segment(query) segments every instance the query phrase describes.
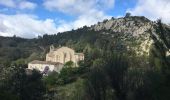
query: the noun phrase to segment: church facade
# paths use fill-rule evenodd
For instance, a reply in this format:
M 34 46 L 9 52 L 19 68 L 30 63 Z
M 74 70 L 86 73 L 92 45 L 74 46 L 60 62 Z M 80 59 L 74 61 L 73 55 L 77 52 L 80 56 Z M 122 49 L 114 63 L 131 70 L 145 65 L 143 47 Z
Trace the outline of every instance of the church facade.
M 54 46 L 52 46 L 50 47 L 50 51 L 51 52 L 47 53 L 46 57 L 46 61 L 54 62 L 58 62 L 63 64 L 69 61 L 71 61 L 77 65 L 79 61 L 84 60 L 84 54 L 82 53 L 76 53 L 73 49 L 66 47 L 60 47 L 55 49 Z
M 49 53 L 46 54 L 46 61 L 41 61 L 35 60 L 29 63 L 28 64 L 28 69 L 34 70 L 32 69 L 34 69 L 38 70 L 43 73 L 45 73 L 49 71 L 53 71 L 60 72 L 60 71 L 63 67 L 63 66 L 66 62 L 71 61 L 76 65 L 74 66 L 78 66 L 78 62 L 82 60 L 84 60 L 84 54 L 82 53 L 77 53 L 74 51 L 75 50 L 67 47 L 63 47 L 65 46 L 56 48 L 54 46 L 50 46 L 50 50 Z

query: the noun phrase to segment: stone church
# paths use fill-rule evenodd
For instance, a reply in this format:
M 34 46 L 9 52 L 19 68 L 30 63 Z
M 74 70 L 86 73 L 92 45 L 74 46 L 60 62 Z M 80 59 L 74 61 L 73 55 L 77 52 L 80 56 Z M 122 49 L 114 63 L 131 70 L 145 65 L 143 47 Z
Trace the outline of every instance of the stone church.
M 41 61 L 35 60 L 29 63 L 28 64 L 28 69 L 32 69 L 31 70 L 35 69 L 40 71 L 41 72 L 46 74 L 48 72 L 54 71 L 59 72 L 60 72 L 60 71 L 63 67 L 63 66 L 66 62 L 71 61 L 76 65 L 74 66 L 78 66 L 78 62 L 82 60 L 84 60 L 84 54 L 82 53 L 76 53 L 73 49 L 66 47 L 62 46 L 64 47 L 60 47 L 56 48 L 52 45 L 51 47 L 50 45 L 50 49 L 49 53 L 46 54 L 46 61 Z
M 79 61 L 84 59 L 84 54 L 82 53 L 76 53 L 73 49 L 66 47 L 53 48 L 55 47 L 53 46 L 50 47 L 50 51 L 51 52 L 47 53 L 46 57 L 46 61 L 54 62 L 58 62 L 63 64 L 69 61 L 71 61 L 75 63 L 77 66 L 77 64 Z

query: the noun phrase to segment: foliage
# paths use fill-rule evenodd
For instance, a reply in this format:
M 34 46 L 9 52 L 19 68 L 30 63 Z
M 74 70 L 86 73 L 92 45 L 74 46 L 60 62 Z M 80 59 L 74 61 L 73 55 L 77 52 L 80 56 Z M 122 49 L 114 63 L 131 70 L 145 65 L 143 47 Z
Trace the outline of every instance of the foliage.
M 63 86 L 58 86 L 56 92 L 58 94 L 53 97 L 53 100 L 86 100 L 86 95 L 84 81 L 83 79 L 79 79 L 74 82 L 69 84 L 63 85 L 65 86 L 61 85 Z
M 43 79 L 43 80 L 45 83 L 48 89 L 49 87 L 49 89 L 52 88 L 54 85 L 55 87 L 56 81 L 57 83 L 58 73 L 57 72 L 51 72 L 51 74 L 50 72 L 48 76 L 44 76 Z
M 69 67 L 65 67 L 61 69 L 63 70 L 60 71 L 59 77 L 58 75 L 59 80 L 58 78 L 58 84 L 63 84 L 70 83 L 76 80 L 78 74 L 77 73 L 78 68 Z
M 149 31 L 151 38 L 154 42 L 150 48 L 149 56 L 137 56 L 134 50 L 128 50 L 127 45 L 134 47 L 138 46 L 143 40 L 137 42 L 138 38 L 118 32 L 113 32 L 110 30 L 104 30 L 96 31 L 88 27 L 78 28 L 80 29 L 65 32 L 54 35 L 46 35 L 41 36 L 37 39 L 24 39 L 17 37 L 0 37 L 0 96 L 2 100 L 12 100 L 37 100 L 44 99 L 43 97 L 44 93 L 54 99 L 65 100 L 169 100 L 170 86 L 170 79 L 169 81 L 170 73 L 170 58 L 166 56 L 166 52 L 170 49 L 170 29 L 165 25 L 161 23 L 161 20 L 157 20 L 159 21 L 153 25 L 154 33 L 152 29 Z M 45 58 L 45 54 L 49 51 L 49 47 L 52 43 L 56 46 L 63 45 L 73 48 L 78 52 L 83 52 L 85 55 L 85 60 L 79 63 L 79 67 L 74 67 L 73 62 L 67 62 L 64 66 L 60 73 L 52 73 L 47 76 L 43 77 L 43 81 L 41 74 L 35 71 L 30 75 L 25 74 L 25 64 L 32 60 L 37 59 L 43 60 Z M 128 13 L 125 17 L 127 17 L 134 19 L 137 17 L 131 17 Z M 139 17 L 143 20 L 146 19 L 143 17 Z M 47 91 L 44 91 L 46 87 Z
M 65 63 L 64 66 L 67 67 L 75 67 L 73 62 L 71 61 L 69 61 Z
M 5 75 L 5 80 L 1 81 L 2 83 L 0 85 L 0 90 L 2 94 L 1 95 L 1 99 L 4 100 L 8 99 L 9 100 L 14 100 L 16 97 L 16 100 L 38 100 L 43 99 L 43 96 L 45 92 L 45 88 L 43 83 L 41 79 L 41 73 L 40 75 L 38 71 L 33 70 L 31 75 L 27 75 L 25 71 L 25 69 L 20 66 L 16 66 L 13 68 L 8 70 L 8 71 Z M 9 94 L 9 97 L 7 97 L 7 94 Z
M 128 12 L 127 14 L 126 12 L 125 18 L 132 16 L 130 15 L 132 14 Z

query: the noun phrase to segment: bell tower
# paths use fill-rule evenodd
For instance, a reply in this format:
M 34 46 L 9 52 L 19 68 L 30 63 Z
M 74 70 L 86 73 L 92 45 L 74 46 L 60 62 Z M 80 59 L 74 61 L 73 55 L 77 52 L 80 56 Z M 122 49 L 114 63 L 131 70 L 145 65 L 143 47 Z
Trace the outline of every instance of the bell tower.
M 50 48 L 50 52 L 53 51 L 54 51 L 55 47 L 54 49 L 54 45 L 51 45 Z

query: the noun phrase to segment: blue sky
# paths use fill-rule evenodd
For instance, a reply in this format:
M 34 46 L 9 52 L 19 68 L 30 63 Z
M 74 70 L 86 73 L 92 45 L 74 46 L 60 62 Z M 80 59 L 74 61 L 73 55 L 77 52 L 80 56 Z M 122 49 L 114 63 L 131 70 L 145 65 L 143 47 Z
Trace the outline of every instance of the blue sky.
M 150 19 L 154 20 L 158 18 L 162 18 L 162 19 L 165 23 L 169 23 L 170 21 L 169 16 L 170 18 L 170 0 L 0 0 L 0 35 L 3 36 L 11 36 L 16 35 L 22 37 L 29 38 L 33 38 L 39 36 L 37 35 L 50 34 L 56 34 L 59 32 L 68 31 L 72 29 L 76 29 L 85 25 L 89 26 L 105 19 L 108 19 L 112 17 L 112 16 L 117 18 L 118 17 L 124 16 L 126 12 L 130 12 L 133 15 L 145 16 Z

